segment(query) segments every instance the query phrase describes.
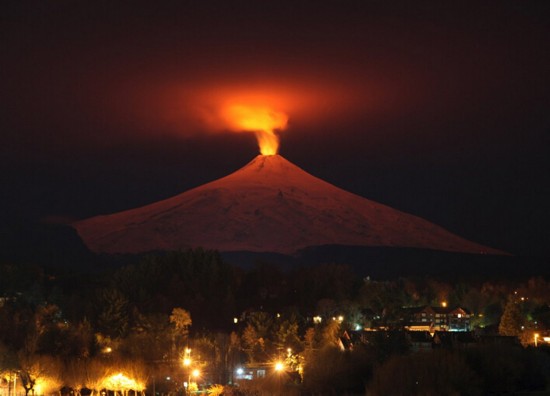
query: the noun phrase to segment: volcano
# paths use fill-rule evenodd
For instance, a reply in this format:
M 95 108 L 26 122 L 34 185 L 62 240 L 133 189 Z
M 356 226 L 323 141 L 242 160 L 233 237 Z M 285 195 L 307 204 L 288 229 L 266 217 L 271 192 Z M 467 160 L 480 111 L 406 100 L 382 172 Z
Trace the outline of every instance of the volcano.
M 372 201 L 346 191 L 311 175 L 279 155 L 259 155 L 244 167 L 229 175 L 167 199 L 138 208 L 108 215 L 101 215 L 77 222 L 73 225 L 87 246 L 95 252 L 112 253 L 136 253 L 160 250 L 175 250 L 190 247 L 201 247 L 227 252 L 243 251 L 293 254 L 304 248 L 327 245 L 406 247 L 468 253 L 503 254 L 501 252 L 464 239 L 423 219 Z

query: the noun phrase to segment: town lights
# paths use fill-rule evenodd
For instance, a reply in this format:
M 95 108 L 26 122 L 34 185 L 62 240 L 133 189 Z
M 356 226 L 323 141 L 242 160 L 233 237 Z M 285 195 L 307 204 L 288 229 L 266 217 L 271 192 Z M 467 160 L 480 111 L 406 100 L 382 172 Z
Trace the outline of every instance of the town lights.
M 191 365 L 191 360 L 190 356 L 191 350 L 190 348 L 186 348 L 183 360 L 183 364 L 186 368 L 187 367 Z
M 146 387 L 140 382 L 139 383 L 137 379 L 131 378 L 122 373 L 117 373 L 117 374 L 107 377 L 102 381 L 101 387 L 106 389 L 121 390 L 127 392 L 131 390 L 141 390 Z
M 277 363 L 276 361 L 274 368 L 276 372 L 282 372 L 284 370 L 285 366 L 283 362 L 278 361 Z
M 183 365 L 187 370 L 188 378 L 187 377 L 187 382 L 184 382 L 184 386 L 186 389 L 186 394 L 190 395 L 191 393 L 191 378 L 195 379 L 195 382 L 200 377 L 201 373 L 199 369 L 195 369 L 191 370 L 191 366 L 192 362 L 191 357 L 191 350 L 190 348 L 186 348 L 184 352 Z

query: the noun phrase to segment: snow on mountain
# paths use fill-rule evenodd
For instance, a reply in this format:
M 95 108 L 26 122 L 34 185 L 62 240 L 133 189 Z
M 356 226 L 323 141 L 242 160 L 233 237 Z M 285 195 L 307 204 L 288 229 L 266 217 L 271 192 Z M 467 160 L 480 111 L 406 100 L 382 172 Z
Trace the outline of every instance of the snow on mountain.
M 324 245 L 341 245 L 407 247 L 471 253 L 503 254 L 498 251 L 461 238 L 436 225 L 418 217 L 404 213 L 345 191 L 309 174 L 279 155 L 267 156 L 259 155 L 244 167 L 231 174 L 168 199 L 138 208 L 108 215 L 98 216 L 72 224 L 86 244 L 92 251 L 110 253 L 133 253 L 157 250 L 171 250 L 199 246 L 224 252 L 237 251 L 268 252 L 291 254 L 302 248 Z

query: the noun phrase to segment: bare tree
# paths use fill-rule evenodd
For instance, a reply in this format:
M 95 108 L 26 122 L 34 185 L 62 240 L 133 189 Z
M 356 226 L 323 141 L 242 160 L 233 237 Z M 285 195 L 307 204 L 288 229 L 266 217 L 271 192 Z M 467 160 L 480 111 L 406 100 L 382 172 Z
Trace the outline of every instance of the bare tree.
M 21 386 L 24 388 L 26 396 L 30 393 L 35 394 L 35 390 L 37 384 L 43 382 L 48 384 L 49 388 L 54 389 L 59 389 L 61 382 L 61 366 L 59 360 L 47 355 L 27 355 L 23 353 L 19 357 L 19 375 Z

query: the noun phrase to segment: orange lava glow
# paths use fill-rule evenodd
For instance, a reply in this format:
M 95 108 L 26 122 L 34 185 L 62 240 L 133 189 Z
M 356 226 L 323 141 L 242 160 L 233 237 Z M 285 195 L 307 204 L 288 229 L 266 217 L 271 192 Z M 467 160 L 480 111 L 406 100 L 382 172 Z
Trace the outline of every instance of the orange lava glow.
M 199 78 L 185 83 L 169 81 L 165 83 L 141 83 L 138 89 L 125 83 L 122 97 L 112 97 L 111 106 L 119 112 L 118 118 L 124 122 L 135 122 L 137 126 L 132 129 L 133 133 L 157 131 L 182 137 L 190 137 L 202 133 L 247 132 L 255 134 L 262 154 L 266 155 L 275 154 L 280 151 L 279 140 L 284 135 L 280 132 L 291 128 L 300 134 L 316 131 L 318 127 L 324 128 L 329 120 L 333 125 L 359 116 L 364 118 L 366 114 L 374 114 L 375 105 L 374 96 L 384 103 L 384 97 L 374 85 L 370 86 L 367 95 L 352 84 L 339 84 L 327 78 L 320 79 L 301 74 L 284 78 L 260 78 L 248 75 L 245 82 L 239 82 L 237 77 L 223 76 L 209 80 Z
M 231 130 L 255 132 L 260 150 L 262 155 L 273 155 L 277 154 L 279 145 L 279 139 L 275 131 L 285 130 L 288 121 L 288 117 L 284 112 L 273 110 L 272 108 L 264 106 L 252 106 L 240 104 L 233 104 L 225 106 L 222 110 L 222 116 Z

